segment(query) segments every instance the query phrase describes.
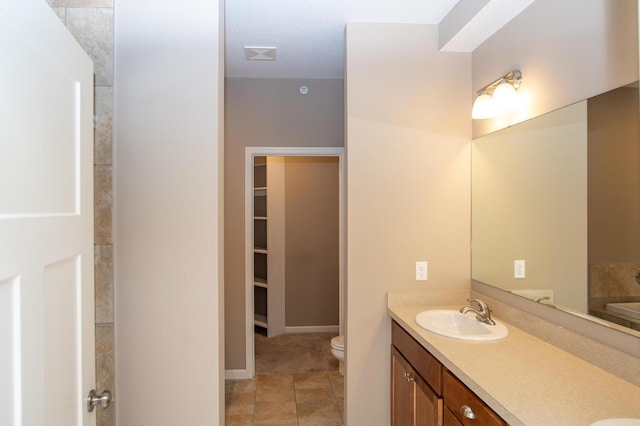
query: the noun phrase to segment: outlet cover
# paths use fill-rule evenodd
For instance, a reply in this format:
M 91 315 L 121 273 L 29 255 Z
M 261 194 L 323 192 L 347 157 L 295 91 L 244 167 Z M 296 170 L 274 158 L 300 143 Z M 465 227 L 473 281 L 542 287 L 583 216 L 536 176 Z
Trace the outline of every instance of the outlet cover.
M 416 264 L 416 281 L 426 281 L 427 279 L 427 271 L 428 263 L 425 261 L 417 261 Z
M 525 264 L 525 260 L 514 260 L 514 278 L 517 279 L 523 279 L 526 277 Z

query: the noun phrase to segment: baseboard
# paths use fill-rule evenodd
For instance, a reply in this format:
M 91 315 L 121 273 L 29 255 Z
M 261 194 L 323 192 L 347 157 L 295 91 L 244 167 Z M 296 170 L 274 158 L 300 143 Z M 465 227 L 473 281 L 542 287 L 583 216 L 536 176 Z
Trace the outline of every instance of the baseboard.
M 334 333 L 339 334 L 339 325 L 328 325 L 326 326 L 285 326 L 285 334 L 304 333 Z
M 250 379 L 253 377 L 250 377 L 246 369 L 237 369 L 233 370 L 225 370 L 225 380 L 239 380 Z

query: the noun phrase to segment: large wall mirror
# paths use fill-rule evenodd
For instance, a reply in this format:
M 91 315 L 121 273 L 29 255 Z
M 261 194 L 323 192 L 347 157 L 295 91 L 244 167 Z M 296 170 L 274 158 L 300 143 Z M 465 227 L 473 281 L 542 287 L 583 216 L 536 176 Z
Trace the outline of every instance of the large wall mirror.
M 636 82 L 476 139 L 472 143 L 472 276 L 474 280 L 526 297 L 541 304 L 598 321 L 640 337 L 640 237 L 640 117 L 638 83 Z

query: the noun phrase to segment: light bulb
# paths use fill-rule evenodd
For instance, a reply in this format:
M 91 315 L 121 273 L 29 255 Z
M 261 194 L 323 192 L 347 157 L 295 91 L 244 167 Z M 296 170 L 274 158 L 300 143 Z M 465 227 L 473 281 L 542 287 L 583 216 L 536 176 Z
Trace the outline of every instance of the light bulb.
M 493 101 L 491 96 L 485 92 L 478 96 L 474 102 L 472 110 L 472 119 L 486 119 L 495 117 L 495 109 Z
M 495 110 L 497 114 L 502 114 L 509 111 L 510 109 L 514 108 L 517 100 L 517 93 L 515 89 L 511 84 L 507 82 L 503 82 L 495 88 L 493 95 L 493 103 Z

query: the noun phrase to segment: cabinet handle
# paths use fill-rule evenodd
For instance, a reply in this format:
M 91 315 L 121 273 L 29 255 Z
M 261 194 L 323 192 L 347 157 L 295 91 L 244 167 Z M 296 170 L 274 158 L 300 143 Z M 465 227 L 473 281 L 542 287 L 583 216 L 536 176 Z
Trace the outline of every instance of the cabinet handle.
M 460 409 L 461 414 L 465 417 L 469 419 L 475 419 L 475 415 L 472 410 L 468 405 L 463 405 Z
M 410 382 L 414 381 L 414 379 L 411 375 L 411 373 L 407 372 L 404 373 L 404 378 L 408 381 L 406 382 Z

